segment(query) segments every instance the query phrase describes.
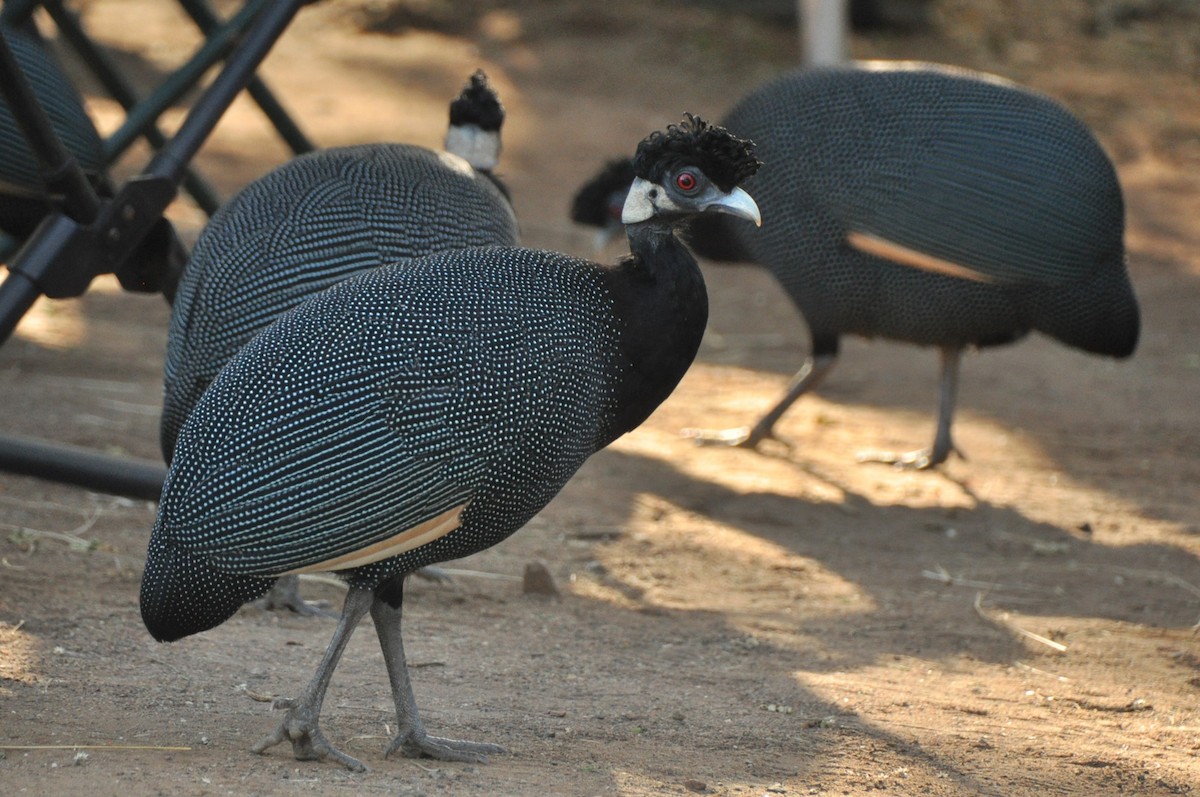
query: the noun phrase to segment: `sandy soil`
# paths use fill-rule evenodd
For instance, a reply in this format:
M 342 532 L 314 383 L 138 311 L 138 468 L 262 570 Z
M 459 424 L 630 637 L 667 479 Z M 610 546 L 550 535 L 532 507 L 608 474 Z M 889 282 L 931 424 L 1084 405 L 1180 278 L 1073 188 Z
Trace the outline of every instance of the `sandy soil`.
M 1116 365 L 1037 338 L 966 361 L 957 440 L 970 458 L 919 475 L 855 463 L 857 450 L 918 448 L 931 437 L 936 371 L 933 352 L 853 339 L 824 390 L 799 402 L 779 429 L 792 444 L 757 452 L 696 448 L 677 433 L 683 426 L 738 426 L 770 405 L 801 360 L 805 335 L 792 307 L 767 274 L 752 267 L 706 267 L 714 314 L 700 359 L 674 396 L 642 428 L 595 457 L 544 513 L 504 545 L 460 563 L 453 587 L 415 581 L 406 610 L 407 637 L 418 698 L 431 731 L 504 743 L 510 752 L 481 767 L 381 758 L 392 716 L 381 656 L 370 628 L 361 628 L 338 672 L 322 719 L 329 738 L 373 768 L 366 775 L 247 749 L 277 721 L 256 697 L 297 693 L 325 647 L 333 622 L 248 609 L 217 630 L 164 647 L 142 628 L 135 597 L 154 506 L 8 475 L 0 479 L 0 782 L 4 794 L 215 794 L 774 795 L 886 793 L 943 795 L 1186 794 L 1200 785 L 1200 642 L 1192 627 L 1200 618 L 1200 420 L 1200 187 L 1195 20 L 1175 13 L 1136 21 L 1099 39 L 1085 32 L 1092 4 L 942 0 L 931 32 L 854 39 L 856 57 L 910 57 L 972 65 L 1027 82 L 1063 100 L 1093 125 L 1118 164 L 1128 198 L 1130 264 L 1144 311 L 1144 339 L 1134 360 Z M 359 3 L 326 2 L 302 11 L 264 70 L 313 138 L 326 145 L 392 138 L 439 146 L 447 100 L 477 64 L 489 71 L 509 108 L 504 165 L 529 244 L 588 254 L 591 235 L 566 221 L 570 193 L 604 158 L 629 152 L 639 137 L 691 109 L 717 117 L 740 93 L 796 60 L 794 31 L 771 20 L 729 16 L 694 4 L 613 2 L 462 3 L 472 14 L 441 29 L 362 33 Z M 159 298 L 123 294 L 103 280 L 83 300 L 40 304 L 0 354 L 0 429 L 153 459 L 167 310 Z M 78 2 L 88 26 L 144 80 L 177 62 L 195 38 L 170 4 L 145 0 Z M 286 156 L 254 109 L 239 102 L 199 161 L 227 195 Z M 545 562 L 564 594 L 556 599 L 522 594 L 521 574 L 528 562 Z M 204 218 L 183 201 L 171 213 L 191 239 Z M 118 119 L 111 103 L 93 96 L 90 107 L 107 128 Z M 305 592 L 337 604 L 340 589 L 310 582 Z

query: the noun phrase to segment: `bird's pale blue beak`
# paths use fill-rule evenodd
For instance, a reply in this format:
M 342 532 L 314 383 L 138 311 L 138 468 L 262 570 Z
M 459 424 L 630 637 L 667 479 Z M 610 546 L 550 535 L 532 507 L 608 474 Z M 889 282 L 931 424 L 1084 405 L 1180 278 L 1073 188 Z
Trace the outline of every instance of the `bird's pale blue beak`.
M 761 214 L 755 201 L 748 193 L 736 185 L 731 191 L 707 206 L 704 209 L 725 213 L 754 222 L 756 226 L 762 227 Z

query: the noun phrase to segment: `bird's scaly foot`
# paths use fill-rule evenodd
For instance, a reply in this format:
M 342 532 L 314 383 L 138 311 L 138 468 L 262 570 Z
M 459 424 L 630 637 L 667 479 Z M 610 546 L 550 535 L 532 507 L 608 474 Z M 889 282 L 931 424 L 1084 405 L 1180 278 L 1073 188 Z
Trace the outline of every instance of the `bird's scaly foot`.
M 486 763 L 489 754 L 506 752 L 505 748 L 494 744 L 451 739 L 429 736 L 422 730 L 408 729 L 395 737 L 385 751 L 385 758 L 398 751 L 404 756 L 412 758 L 427 757 L 445 761 L 455 761 L 471 763 Z
M 294 755 L 297 760 L 334 760 L 353 771 L 364 772 L 368 769 L 362 762 L 334 748 L 323 735 L 309 707 L 290 699 L 277 699 L 273 704 L 273 708 L 287 708 L 287 713 L 275 731 L 262 739 L 252 747 L 252 751 L 262 755 L 268 748 L 286 741 L 292 742 Z
M 420 568 L 411 574 L 424 580 L 441 585 L 449 586 L 455 583 L 453 577 L 444 569 L 433 565 Z
M 299 595 L 299 578 L 293 575 L 279 578 L 267 594 L 254 603 L 265 611 L 287 610 L 302 616 L 319 616 L 336 618 L 339 614 L 327 610 L 325 602 L 307 602 Z
M 755 449 L 764 441 L 771 440 L 790 450 L 791 444 L 779 438 L 770 430 L 760 431 L 756 428 L 743 426 L 721 430 L 715 430 L 695 428 L 685 428 L 680 433 L 685 437 L 691 439 L 698 445 L 705 446 L 722 446 Z
M 940 452 L 935 449 L 927 448 L 904 453 L 888 452 L 864 452 L 857 455 L 857 462 L 862 463 L 880 463 L 890 465 L 899 470 L 928 470 L 936 467 L 946 461 L 952 452 L 965 460 L 966 458 L 956 447 L 952 446 L 946 452 Z

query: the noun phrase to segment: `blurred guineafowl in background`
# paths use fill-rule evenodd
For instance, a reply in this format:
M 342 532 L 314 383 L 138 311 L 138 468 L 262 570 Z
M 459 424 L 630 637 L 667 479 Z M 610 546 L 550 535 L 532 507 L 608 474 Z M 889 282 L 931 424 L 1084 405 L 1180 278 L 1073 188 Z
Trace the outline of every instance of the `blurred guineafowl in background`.
M 483 72 L 478 70 L 451 105 L 445 153 L 407 144 L 371 144 L 318 151 L 296 158 L 246 187 L 213 217 L 200 239 L 179 283 L 173 304 L 165 363 L 164 405 L 160 433 L 162 452 L 169 465 L 179 430 L 208 385 L 227 362 L 249 340 L 282 313 L 313 294 L 352 275 L 388 263 L 459 247 L 516 244 L 519 228 L 505 189 L 491 173 L 498 161 L 504 109 Z M 312 608 L 300 599 L 295 578 L 287 578 L 270 594 L 266 605 L 310 613 Z
M 105 147 L 86 110 L 83 99 L 55 57 L 52 47 L 40 34 L 31 20 L 22 23 L 0 22 L 0 34 L 60 143 L 100 197 L 112 198 L 115 188 L 105 171 Z M 7 99 L 0 95 L 0 262 L 4 262 L 32 237 L 43 219 L 59 209 L 69 217 L 77 210 L 69 189 L 71 169 L 40 163 Z M 186 251 L 169 220 L 158 218 L 116 273 L 125 289 L 143 292 L 159 292 L 168 274 L 178 270 L 186 259 Z M 57 273 L 73 271 L 77 264 L 72 261 Z
M 717 210 L 757 221 L 758 207 L 738 185 L 759 166 L 749 144 L 691 117 L 640 142 L 634 162 L 636 179 L 623 208 L 631 255 L 611 267 L 543 250 L 497 247 L 455 250 L 371 270 L 309 298 L 281 317 L 237 353 L 212 383 L 180 430 L 151 539 L 141 592 L 142 619 L 155 639 L 170 641 L 218 626 L 288 572 L 335 571 L 350 584 L 342 618 L 314 679 L 274 733 L 257 744 L 257 752 L 290 739 L 297 759 L 332 758 L 355 770 L 363 764 L 331 747 L 317 726 L 324 693 L 350 634 L 368 610 L 377 629 L 395 700 L 399 729 L 387 752 L 476 761 L 499 747 L 427 736 L 418 715 L 406 668 L 400 629 L 403 578 L 419 567 L 483 550 L 511 535 L 546 505 L 590 455 L 639 425 L 670 394 L 695 357 L 707 320 L 707 296 L 697 262 L 674 234 L 674 226 L 691 215 Z
M 799 396 L 820 384 L 836 361 L 841 334 L 855 334 L 939 347 L 942 361 L 938 427 L 931 449 L 871 458 L 919 468 L 937 466 L 955 449 L 951 433 L 960 358 L 964 348 L 1010 344 L 1034 329 L 1081 350 L 1116 357 L 1130 356 L 1139 336 L 1139 311 L 1125 266 L 1123 198 L 1113 167 L 1089 130 L 1057 102 L 992 76 L 928 64 L 866 63 L 852 66 L 795 71 L 768 82 L 737 103 L 723 121 L 733 133 L 753 139 L 768 169 L 750 183 L 767 223 L 761 231 L 722 217 L 696 223 L 688 236 L 698 254 L 716 259 L 754 261 L 769 268 L 795 302 L 810 330 L 811 353 L 782 398 L 753 428 L 692 433 L 704 440 L 752 447 L 772 436 L 775 423 Z M 627 164 L 611 164 L 578 193 L 572 214 L 579 223 L 606 224 L 609 204 L 628 186 Z
M 103 176 L 103 147 L 100 137 L 86 112 L 83 99 L 32 24 L 17 26 L 2 23 L 0 30 L 24 76 L 34 91 L 56 134 L 87 175 L 95 187 L 107 193 L 110 189 Z M 54 199 L 47 192 L 39 164 L 7 103 L 0 97 L 0 230 L 19 240 L 28 236 L 53 206 Z

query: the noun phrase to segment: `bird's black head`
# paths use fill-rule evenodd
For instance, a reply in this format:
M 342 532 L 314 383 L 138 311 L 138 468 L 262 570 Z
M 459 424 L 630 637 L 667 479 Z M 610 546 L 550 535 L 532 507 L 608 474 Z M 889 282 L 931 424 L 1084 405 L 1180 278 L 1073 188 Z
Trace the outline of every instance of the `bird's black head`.
M 653 183 L 661 183 L 664 176 L 687 166 L 698 168 L 722 191 L 727 193 L 754 174 L 762 164 L 754 154 L 754 142 L 736 137 L 723 127 L 710 125 L 698 116 L 686 113 L 683 122 L 669 126 L 666 131 L 656 131 L 639 143 L 633 162 L 634 175 Z
M 505 110 L 483 70 L 476 70 L 460 94 L 450 105 L 450 123 L 446 134 L 444 146 L 446 152 L 460 157 L 477 170 L 491 172 L 498 164 L 501 147 L 500 130 L 505 118 Z
M 755 156 L 753 142 L 736 137 L 722 127 L 710 125 L 700 118 L 687 113 L 682 122 L 651 134 L 640 143 L 632 163 L 634 178 L 622 211 L 622 221 L 627 225 L 659 218 L 669 222 L 706 211 L 724 212 L 761 223 L 757 205 L 738 185 L 757 171 L 761 163 Z
M 499 131 L 505 119 L 505 110 L 496 92 L 491 86 L 485 72 L 478 68 L 471 76 L 459 95 L 451 102 L 449 110 L 449 122 L 451 126 L 475 125 L 485 131 Z

